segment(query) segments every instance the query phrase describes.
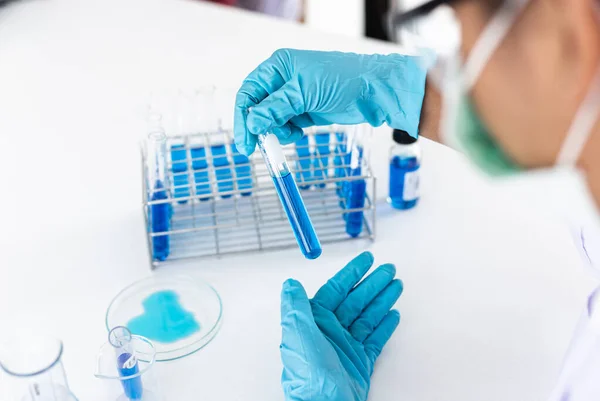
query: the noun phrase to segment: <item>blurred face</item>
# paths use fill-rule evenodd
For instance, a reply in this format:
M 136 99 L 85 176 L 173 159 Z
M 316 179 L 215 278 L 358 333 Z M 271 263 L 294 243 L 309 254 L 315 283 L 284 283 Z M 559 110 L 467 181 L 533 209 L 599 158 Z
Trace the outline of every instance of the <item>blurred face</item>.
M 552 166 L 575 115 L 589 89 L 591 82 L 599 67 L 600 59 L 600 28 L 594 10 L 596 0 L 531 0 L 486 65 L 470 94 L 477 113 L 499 145 L 516 163 L 527 168 Z M 502 2 L 497 0 L 462 0 L 453 7 L 461 23 L 463 59 L 468 56 L 481 33 Z M 586 146 L 587 153 L 599 149 L 600 124 L 596 124 L 595 132 Z M 600 161 L 596 162 L 582 156 L 581 164 L 586 170 L 586 160 L 600 168 Z M 600 194 L 600 172 L 595 182 L 598 191 L 592 191 Z

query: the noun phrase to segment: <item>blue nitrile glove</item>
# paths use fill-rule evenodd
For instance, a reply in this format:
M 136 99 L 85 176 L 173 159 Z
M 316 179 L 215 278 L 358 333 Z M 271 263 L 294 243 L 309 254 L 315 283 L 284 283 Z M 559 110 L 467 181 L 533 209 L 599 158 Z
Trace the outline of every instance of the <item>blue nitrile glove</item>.
M 354 259 L 323 286 L 311 301 L 299 281 L 289 280 L 284 283 L 282 293 L 282 343 L 280 348 L 283 365 L 282 383 L 286 401 L 365 401 L 368 395 L 374 363 L 399 323 L 400 315 L 396 310 L 390 310 L 398 299 L 403 289 L 402 282 L 394 277 L 396 272 L 394 265 L 388 264 L 380 266 L 362 282 L 358 284 L 373 264 L 373 255 L 367 251 Z
M 317 125 L 368 123 L 378 127 L 385 122 L 391 127 L 404 130 L 414 137 L 418 135 L 418 126 L 424 94 L 426 72 L 417 57 L 400 55 L 362 55 L 350 53 L 281 49 L 257 67 L 244 81 L 236 97 L 234 132 L 237 148 L 247 155 L 253 152 L 256 144 L 256 135 L 272 131 L 283 144 L 295 142 L 302 136 L 301 128 Z

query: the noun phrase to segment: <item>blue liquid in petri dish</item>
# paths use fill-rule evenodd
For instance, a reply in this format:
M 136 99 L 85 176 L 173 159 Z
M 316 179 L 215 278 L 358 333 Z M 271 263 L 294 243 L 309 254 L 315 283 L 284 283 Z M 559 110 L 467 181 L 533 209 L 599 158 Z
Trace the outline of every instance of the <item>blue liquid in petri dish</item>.
M 366 182 L 363 178 L 359 180 L 351 181 L 347 183 L 347 209 L 357 209 L 364 208 L 366 192 Z M 352 212 L 346 213 L 346 232 L 353 238 L 358 236 L 361 234 L 363 226 L 363 211 L 356 211 Z
M 209 178 L 208 165 L 206 159 L 206 152 L 204 147 L 191 148 L 192 166 L 194 173 L 194 181 L 196 194 L 202 202 L 209 199 L 211 194 L 211 188 Z
M 117 360 L 119 375 L 122 377 L 126 377 L 138 374 L 139 372 L 139 366 L 136 359 L 131 360 L 132 356 L 130 353 L 123 353 L 118 356 Z M 130 379 L 120 380 L 126 396 L 129 400 L 141 400 L 143 395 L 143 389 L 141 375 Z
M 288 173 L 284 176 L 280 177 L 273 177 L 274 184 L 288 218 L 292 227 L 296 239 L 302 252 L 307 259 L 315 259 L 321 255 L 322 251 L 321 246 L 311 221 L 292 174 Z
M 406 173 L 414 172 L 419 169 L 420 165 L 416 157 L 403 158 L 395 155 L 390 162 L 390 178 L 389 195 L 392 206 L 397 209 L 405 210 L 413 207 L 418 203 L 418 198 L 406 201 L 404 199 L 404 193 L 405 177 Z
M 200 330 L 200 325 L 196 320 L 194 314 L 186 310 L 180 303 L 178 294 L 171 290 L 164 290 L 149 295 L 142 303 L 144 311 L 142 315 L 132 318 L 126 325 L 132 333 L 145 337 L 153 341 L 164 343 L 173 343 L 188 337 Z
M 309 146 L 309 138 L 305 134 L 300 140 L 296 142 L 296 152 L 299 159 L 297 162 L 297 166 L 296 179 L 300 184 L 298 185 L 300 189 L 305 190 L 310 188 L 310 181 L 312 180 L 311 165 L 311 156 Z
M 241 192 L 241 196 L 250 196 L 252 192 L 252 179 L 250 162 L 248 158 L 244 155 L 240 154 L 234 144 L 232 144 L 231 147 L 233 157 L 233 161 L 235 166 L 235 170 L 237 181 L 237 186 L 239 190 L 249 190 L 247 191 Z
M 219 192 L 226 192 L 233 191 L 233 175 L 227 157 L 226 146 L 224 145 L 215 145 L 211 146 L 211 150 L 213 158 L 213 163 Z M 222 198 L 230 198 L 232 194 L 221 195 Z
M 330 150 L 329 146 L 330 138 L 330 133 L 318 133 L 315 135 L 316 147 L 316 154 L 314 158 L 314 176 L 315 180 L 323 180 L 328 178 L 328 170 Z M 323 188 L 327 185 L 324 183 L 320 183 L 316 185 L 321 188 Z
M 159 233 L 168 232 L 170 229 L 170 217 L 172 209 L 171 205 L 168 203 L 153 204 L 150 207 L 151 233 Z M 166 260 L 170 252 L 169 234 L 152 237 L 152 250 L 153 258 L 160 261 Z M 162 182 L 157 181 L 154 186 L 154 190 L 151 196 L 151 201 L 158 201 L 168 199 L 167 191 L 166 191 Z
M 189 181 L 187 171 L 187 159 L 186 154 L 187 152 L 184 145 L 173 145 L 171 148 L 171 155 L 173 176 L 174 192 L 174 198 L 186 198 L 190 196 Z M 182 200 L 178 200 L 178 203 L 183 204 L 187 203 L 187 198 Z

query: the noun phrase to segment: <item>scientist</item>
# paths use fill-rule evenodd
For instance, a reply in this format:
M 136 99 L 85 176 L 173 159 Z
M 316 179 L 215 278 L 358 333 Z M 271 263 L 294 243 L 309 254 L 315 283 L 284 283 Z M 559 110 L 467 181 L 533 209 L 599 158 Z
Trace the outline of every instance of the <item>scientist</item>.
M 417 136 L 422 105 L 424 110 L 421 133 L 433 115 L 428 112 L 438 93 L 441 97 L 441 140 L 459 148 L 488 174 L 515 177 L 540 191 L 559 187 L 568 201 L 555 204 L 555 213 L 568 219 L 584 261 L 595 275 L 600 267 L 600 128 L 600 2 L 596 0 L 438 0 L 394 19 L 395 24 L 421 24 L 415 35 L 421 37 L 423 46 L 436 50 L 436 56 L 367 55 L 281 49 L 255 69 L 244 81 L 236 100 L 235 137 L 237 148 L 249 155 L 255 149 L 256 135 L 271 131 L 285 144 L 301 138 L 303 126 L 368 123 L 378 126 L 384 123 Z M 403 290 L 392 265 L 382 265 L 361 282 L 374 261 L 372 255 L 365 252 L 353 260 L 309 299 L 301 283 L 290 279 L 284 283 L 282 294 L 282 382 L 287 401 L 366 401 L 375 360 L 399 323 L 399 314 L 391 309 Z M 553 401 L 600 400 L 600 289 L 591 295 L 551 397 Z M 447 46 L 436 48 L 435 35 L 447 37 L 441 26 L 426 21 L 437 16 L 442 2 L 458 23 L 461 33 L 455 49 Z M 423 67 L 430 67 L 426 88 Z

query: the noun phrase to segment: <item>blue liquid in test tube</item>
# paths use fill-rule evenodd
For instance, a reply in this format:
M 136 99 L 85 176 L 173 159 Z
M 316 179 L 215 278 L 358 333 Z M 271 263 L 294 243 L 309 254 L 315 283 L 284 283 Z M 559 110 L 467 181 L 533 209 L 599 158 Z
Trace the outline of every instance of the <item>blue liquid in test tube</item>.
M 286 213 L 293 230 L 296 239 L 302 252 L 307 259 L 315 259 L 321 255 L 322 249 L 319 241 L 295 181 L 291 173 L 284 156 L 280 145 L 275 135 L 271 134 L 259 135 L 258 140 L 258 146 L 264 159 L 273 181 L 283 207 Z
M 158 129 L 157 131 L 151 133 L 148 138 L 147 177 L 149 197 L 151 204 L 149 210 L 150 229 L 151 233 L 160 235 L 152 236 L 152 254 L 154 259 L 161 261 L 166 260 L 170 252 L 170 240 L 168 232 L 170 231 L 170 222 L 172 207 L 168 201 L 170 197 L 168 190 L 169 186 L 167 181 L 166 136 L 162 130 Z
M 234 144 L 232 144 L 231 147 L 233 157 L 233 161 L 235 166 L 235 170 L 237 181 L 237 185 L 238 189 L 245 192 L 241 192 L 241 196 L 250 196 L 252 192 L 252 183 L 251 168 L 249 159 L 244 155 L 240 154 Z
M 311 156 L 309 146 L 309 137 L 305 135 L 300 140 L 296 142 L 296 149 L 297 155 L 299 159 L 297 163 L 296 181 L 300 182 L 299 188 L 303 190 L 310 188 L 310 182 L 312 178 L 311 169 Z
M 187 170 L 187 158 L 186 156 L 187 152 L 184 145 L 171 145 L 171 154 L 174 189 L 174 198 L 186 198 L 190 196 L 190 191 Z M 187 199 L 181 199 L 177 202 L 184 205 L 187 201 Z
M 194 178 L 196 194 L 202 202 L 209 199 L 211 192 L 209 177 L 208 166 L 206 159 L 206 152 L 204 147 L 191 148 L 192 166 L 194 173 Z
M 348 182 L 347 191 L 347 209 L 364 209 L 366 193 L 366 182 L 364 179 L 361 179 Z M 363 226 L 363 216 L 364 212 L 362 210 L 346 213 L 346 232 L 352 237 L 356 237 L 361 234 Z
M 330 139 L 330 135 L 327 131 L 327 133 L 318 133 L 315 135 L 316 147 L 316 154 L 314 160 L 314 176 L 316 180 L 323 180 L 328 178 L 328 170 L 330 150 L 329 145 Z M 319 183 L 318 187 L 322 188 L 326 186 L 326 183 Z
M 227 157 L 227 153 L 225 144 L 221 144 L 219 145 L 212 145 L 211 150 L 213 158 L 213 163 L 219 192 L 226 192 L 233 191 L 233 177 L 230 165 Z M 232 196 L 231 194 L 220 195 L 223 198 L 228 198 Z
M 130 378 L 129 377 L 139 374 L 139 366 L 131 344 L 132 338 L 131 332 L 125 327 L 119 326 L 111 330 L 109 334 L 109 343 L 114 346 L 117 356 L 117 368 L 120 377 L 127 378 L 121 380 L 124 393 L 128 400 L 141 400 L 143 396 L 143 388 L 141 376 Z

